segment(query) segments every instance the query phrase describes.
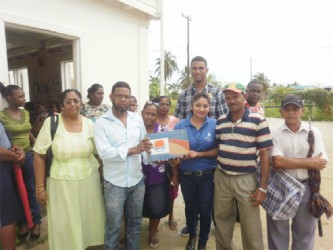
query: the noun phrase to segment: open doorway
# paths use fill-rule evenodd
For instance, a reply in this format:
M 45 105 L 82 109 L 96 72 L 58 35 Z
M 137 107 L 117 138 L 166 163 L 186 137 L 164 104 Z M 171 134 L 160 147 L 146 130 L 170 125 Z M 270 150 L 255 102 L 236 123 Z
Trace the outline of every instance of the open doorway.
M 58 34 L 39 30 L 32 30 L 21 26 L 5 25 L 6 44 L 7 50 L 8 74 L 9 84 L 13 84 L 18 85 L 24 89 L 27 101 L 39 101 L 46 107 L 55 102 L 59 102 L 59 97 L 64 88 L 75 87 L 74 71 L 73 46 L 74 40 L 62 37 Z

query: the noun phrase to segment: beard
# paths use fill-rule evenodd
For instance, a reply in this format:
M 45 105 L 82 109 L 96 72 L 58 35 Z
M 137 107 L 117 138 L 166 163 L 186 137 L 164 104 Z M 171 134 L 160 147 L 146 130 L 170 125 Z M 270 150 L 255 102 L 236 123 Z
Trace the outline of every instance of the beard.
M 128 108 L 127 105 L 123 106 L 113 105 L 113 107 L 117 113 L 121 114 L 122 115 L 126 113 L 127 113 Z

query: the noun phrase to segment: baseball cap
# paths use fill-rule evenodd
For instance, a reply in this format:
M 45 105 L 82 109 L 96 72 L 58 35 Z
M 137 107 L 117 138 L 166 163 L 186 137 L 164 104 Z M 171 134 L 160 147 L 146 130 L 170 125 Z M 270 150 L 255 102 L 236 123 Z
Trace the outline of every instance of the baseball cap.
M 245 89 L 243 85 L 239 83 L 230 83 L 226 85 L 225 86 L 224 88 L 223 91 L 224 92 L 228 90 L 238 93 L 245 93 Z
M 281 104 L 281 108 L 283 108 L 289 104 L 293 104 L 300 108 L 303 108 L 303 103 L 301 97 L 296 95 L 290 95 L 286 96 L 283 100 L 282 98 Z

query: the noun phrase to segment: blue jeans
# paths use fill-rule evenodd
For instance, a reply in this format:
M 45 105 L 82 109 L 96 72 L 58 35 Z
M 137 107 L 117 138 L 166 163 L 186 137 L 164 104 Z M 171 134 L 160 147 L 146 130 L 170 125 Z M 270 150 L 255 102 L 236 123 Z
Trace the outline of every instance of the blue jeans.
M 125 221 L 126 239 L 126 245 L 127 249 L 140 249 L 139 243 L 140 239 L 142 216 L 142 210 L 144 198 L 145 187 L 143 178 L 139 183 L 131 187 L 121 187 L 114 185 L 104 179 L 104 195 L 106 212 L 105 235 L 104 249 L 111 250 L 118 249 L 118 244 L 120 236 L 120 232 L 122 221 L 122 215 L 124 210 Z
M 199 214 L 200 227 L 199 240 L 199 245 L 206 245 L 208 238 L 210 230 L 212 218 L 212 211 L 214 192 L 214 184 L 213 179 L 214 173 L 207 173 L 200 176 L 190 175 L 184 175 L 182 171 L 180 171 L 180 178 L 181 188 L 183 196 L 185 203 L 185 209 L 186 223 L 190 236 L 196 236 L 197 214 Z
M 36 199 L 35 182 L 34 168 L 33 161 L 33 153 L 32 151 L 28 151 L 25 155 L 25 159 L 24 163 L 22 167 L 22 173 L 24 181 L 26 186 L 28 197 L 30 208 L 32 215 L 33 223 L 36 224 L 41 224 L 41 215 L 40 206 Z M 26 219 L 23 212 L 22 218 L 19 220 L 19 224 L 24 225 L 22 224 L 27 224 Z M 24 211 L 23 208 L 23 204 L 22 207 L 22 211 Z

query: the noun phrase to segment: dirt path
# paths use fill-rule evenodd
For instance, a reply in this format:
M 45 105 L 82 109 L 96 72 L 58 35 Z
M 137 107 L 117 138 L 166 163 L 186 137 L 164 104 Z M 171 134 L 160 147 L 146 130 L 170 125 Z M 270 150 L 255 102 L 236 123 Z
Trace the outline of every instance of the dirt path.
M 176 199 L 174 211 L 175 213 L 175 218 L 178 223 L 178 227 L 177 231 L 170 230 L 167 224 L 167 218 L 162 219 L 159 228 L 159 233 L 160 245 L 158 249 L 165 250 L 184 250 L 188 238 L 180 237 L 180 230 L 185 226 L 184 207 L 183 199 L 180 191 L 180 196 Z M 322 183 L 321 192 L 333 205 L 333 188 L 331 187 L 333 184 L 333 139 L 332 133 L 333 127 L 333 122 L 313 122 L 313 125 L 320 129 L 323 135 L 325 145 L 330 161 L 329 165 L 322 173 Z M 322 216 L 322 221 L 324 236 L 320 237 L 316 233 L 315 250 L 322 250 L 333 249 L 333 232 L 332 221 L 328 221 L 325 216 Z M 148 220 L 144 218 L 142 228 L 141 249 L 151 249 L 148 244 Z M 240 227 L 237 223 L 234 234 L 234 242 L 236 249 L 242 249 L 240 231 Z M 265 249 L 267 249 L 267 240 L 265 212 L 262 209 L 261 213 L 264 236 Z M 207 249 L 215 249 L 215 239 L 214 235 L 215 231 L 213 225 L 208 243 Z M 283 123 L 282 119 L 275 119 L 268 119 L 271 129 L 273 129 Z M 47 239 L 32 248 L 35 250 L 48 250 L 48 244 Z M 42 232 L 44 239 L 47 229 L 47 223 L 43 222 Z M 24 244 L 16 248 L 19 250 L 25 249 Z M 93 249 L 103 249 L 102 247 Z

